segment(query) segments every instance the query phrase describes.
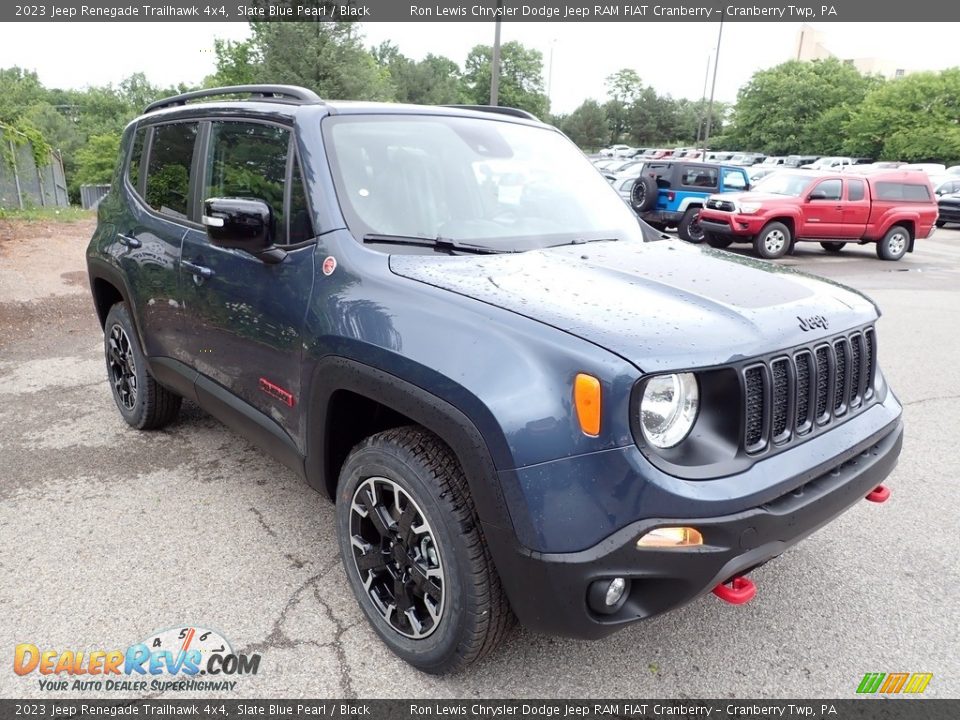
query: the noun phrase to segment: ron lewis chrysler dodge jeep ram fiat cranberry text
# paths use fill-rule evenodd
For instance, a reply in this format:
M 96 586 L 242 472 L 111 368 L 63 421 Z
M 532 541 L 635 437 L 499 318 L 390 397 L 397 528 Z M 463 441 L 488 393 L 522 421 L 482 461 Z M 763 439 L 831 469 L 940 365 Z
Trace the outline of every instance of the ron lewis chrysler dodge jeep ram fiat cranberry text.
M 323 101 L 306 89 L 281 86 L 248 86 L 190 93 L 153 104 L 124 132 L 120 161 L 86 256 L 96 310 L 104 330 L 107 372 L 118 410 L 131 426 L 147 430 L 171 422 L 186 397 L 254 441 L 335 501 L 340 551 L 349 584 L 372 627 L 395 653 L 428 673 L 455 670 L 490 652 L 517 620 L 536 631 L 594 639 L 713 591 L 731 601 L 746 599 L 754 588 L 743 576 L 866 497 L 881 500 L 902 444 L 901 408 L 878 367 L 877 307 L 858 292 L 765 263 L 665 238 L 642 223 L 566 137 L 524 112 L 504 108 L 428 107 Z

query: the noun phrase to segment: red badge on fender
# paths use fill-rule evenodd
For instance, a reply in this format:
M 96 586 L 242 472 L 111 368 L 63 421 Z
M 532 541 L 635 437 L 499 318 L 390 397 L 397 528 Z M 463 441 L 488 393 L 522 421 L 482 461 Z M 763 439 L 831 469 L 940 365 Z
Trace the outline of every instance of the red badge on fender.
M 332 256 L 327 256 L 323 262 L 322 267 L 322 271 L 324 275 L 328 276 L 332 274 L 336 269 L 337 263 L 336 259 Z

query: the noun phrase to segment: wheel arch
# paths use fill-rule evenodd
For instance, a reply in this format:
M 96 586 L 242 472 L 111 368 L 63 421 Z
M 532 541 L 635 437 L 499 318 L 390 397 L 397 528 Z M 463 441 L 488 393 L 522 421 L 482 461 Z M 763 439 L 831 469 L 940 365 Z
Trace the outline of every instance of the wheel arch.
M 416 424 L 432 432 L 449 446 L 461 464 L 480 519 L 486 523 L 508 528 L 512 526 L 498 478 L 495 457 L 508 451 L 504 437 L 485 438 L 474 422 L 462 411 L 449 402 L 408 381 L 350 358 L 329 355 L 319 361 L 313 371 L 308 396 L 305 466 L 307 480 L 310 485 L 335 500 L 340 468 L 352 448 L 365 437 L 380 431 L 406 424 Z
M 100 260 L 90 259 L 88 265 L 88 275 L 96 313 L 102 330 L 104 329 L 107 316 L 111 307 L 118 302 L 122 301 L 127 305 L 141 348 L 145 347 L 136 307 L 132 299 L 132 295 L 122 273 L 112 266 Z

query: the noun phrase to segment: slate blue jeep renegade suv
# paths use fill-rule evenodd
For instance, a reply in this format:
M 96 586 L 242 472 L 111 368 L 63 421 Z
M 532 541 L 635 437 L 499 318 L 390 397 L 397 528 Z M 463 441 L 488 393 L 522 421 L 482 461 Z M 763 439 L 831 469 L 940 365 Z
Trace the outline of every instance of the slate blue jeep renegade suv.
M 307 89 L 283 86 L 248 86 L 195 92 L 154 103 L 125 130 L 117 171 L 86 254 L 94 302 L 104 332 L 107 371 L 116 405 L 130 426 L 147 430 L 173 422 L 185 397 L 255 442 L 336 502 L 340 554 L 353 592 L 373 628 L 395 654 L 434 674 L 457 669 L 492 651 L 516 620 L 536 631 L 594 639 L 712 591 L 735 603 L 749 598 L 754 588 L 745 575 L 862 499 L 885 500 L 884 479 L 896 465 L 902 440 L 901 408 L 879 370 L 875 304 L 854 291 L 766 263 L 667 239 L 640 221 L 565 136 L 522 111 L 484 107 L 427 107 L 323 101 Z

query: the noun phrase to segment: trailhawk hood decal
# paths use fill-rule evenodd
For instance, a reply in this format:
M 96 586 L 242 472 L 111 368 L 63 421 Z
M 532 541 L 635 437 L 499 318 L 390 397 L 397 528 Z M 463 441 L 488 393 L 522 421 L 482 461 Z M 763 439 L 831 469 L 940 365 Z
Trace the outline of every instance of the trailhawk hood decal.
M 647 372 L 718 365 L 813 341 L 876 320 L 877 310 L 868 298 L 848 288 L 769 263 L 678 241 L 651 242 L 613 241 L 560 247 L 523 253 L 485 256 L 456 256 L 392 255 L 389 264 L 395 274 L 479 300 L 561 329 L 620 355 Z M 811 326 L 809 318 L 823 318 Z

